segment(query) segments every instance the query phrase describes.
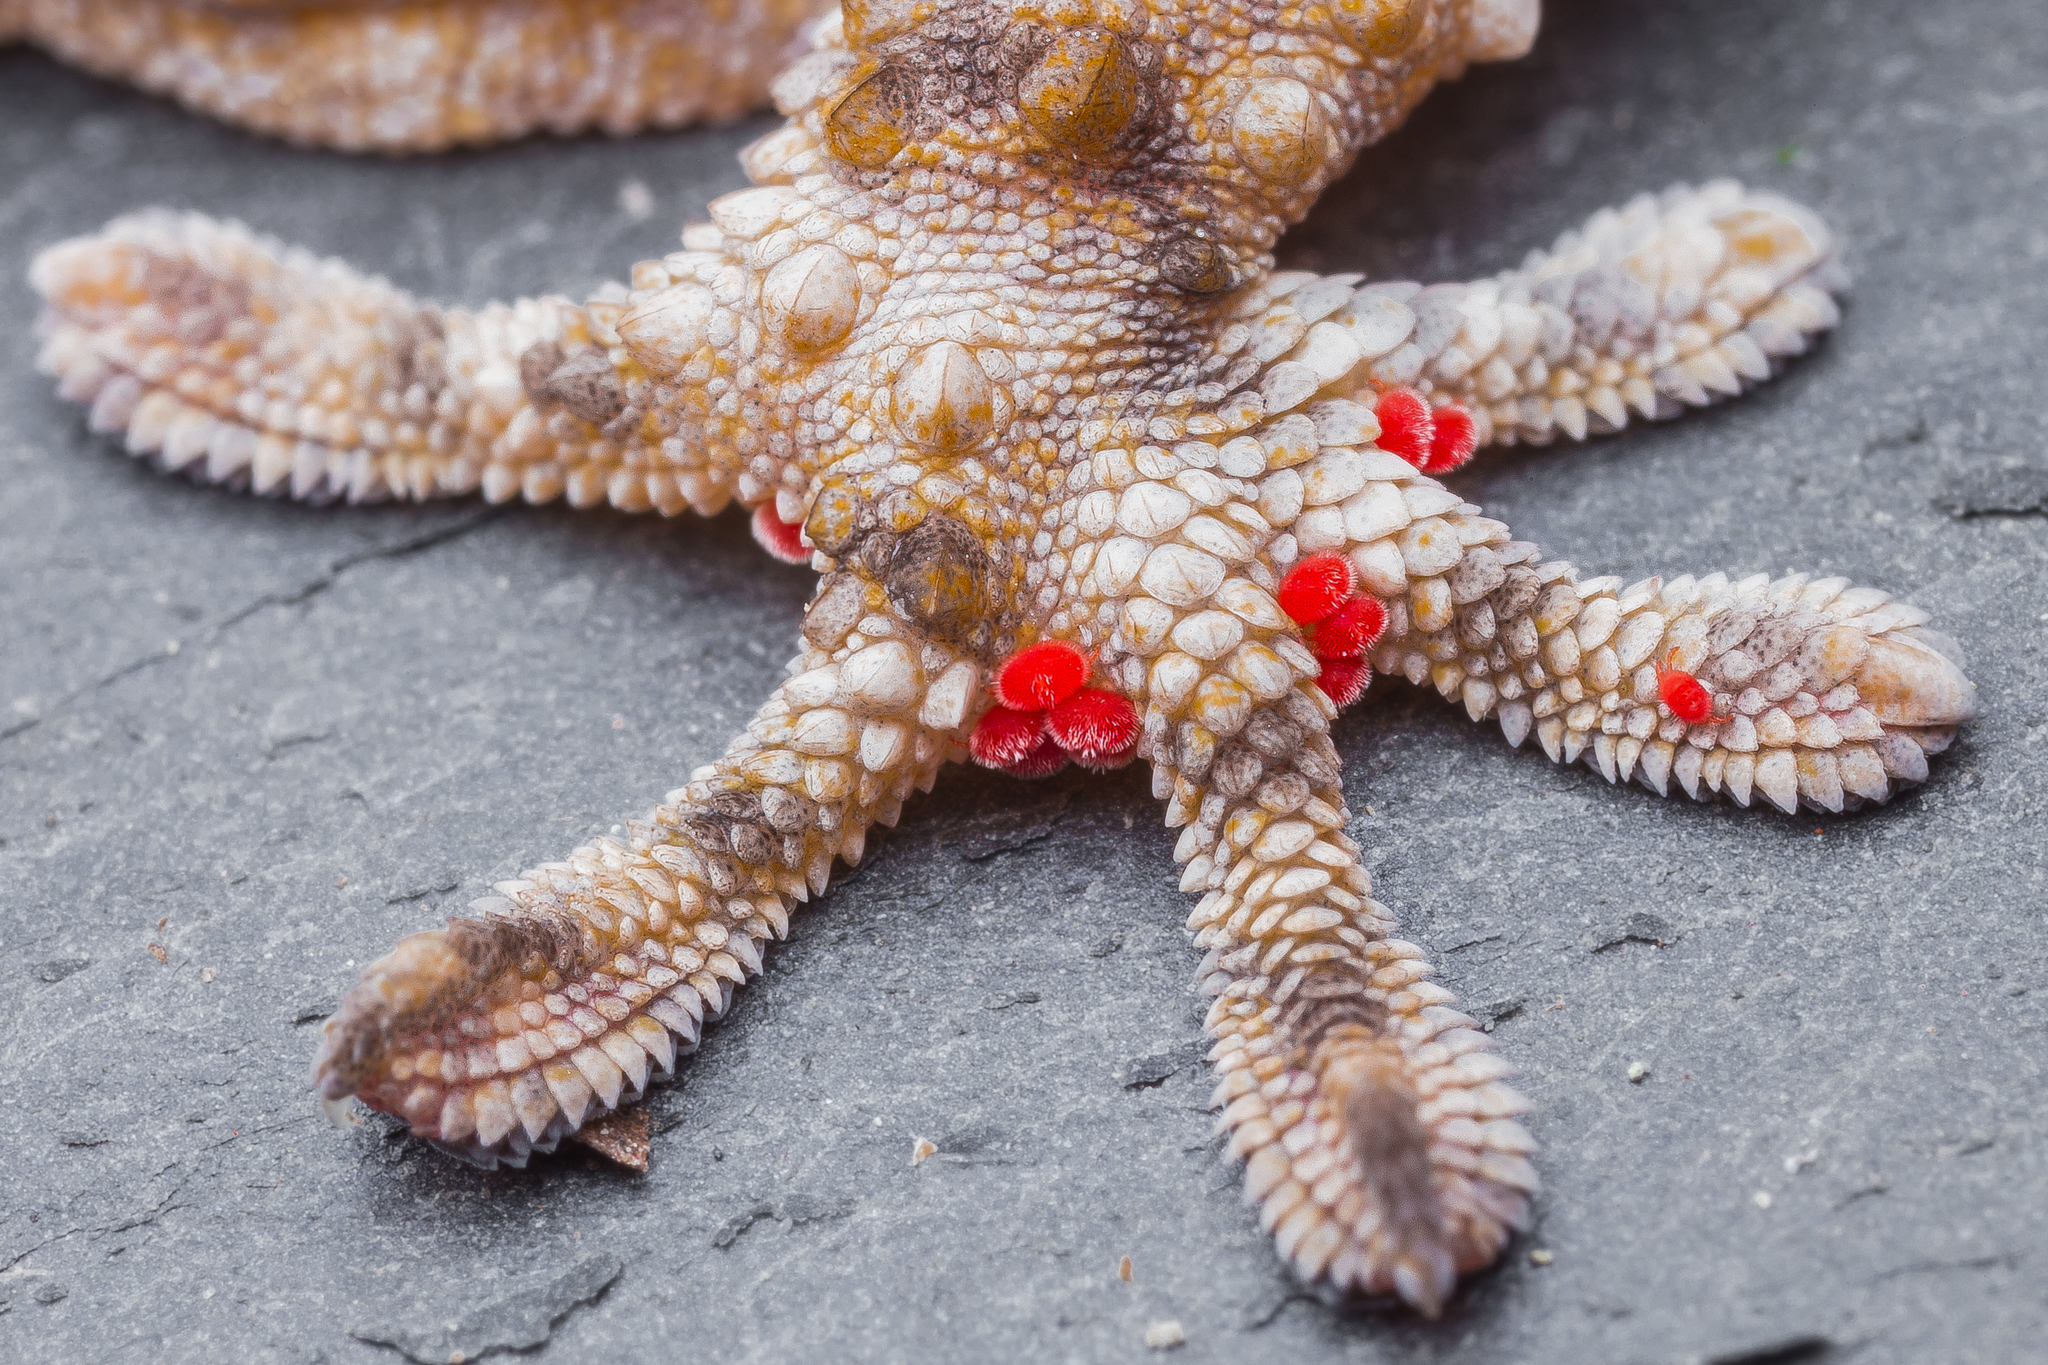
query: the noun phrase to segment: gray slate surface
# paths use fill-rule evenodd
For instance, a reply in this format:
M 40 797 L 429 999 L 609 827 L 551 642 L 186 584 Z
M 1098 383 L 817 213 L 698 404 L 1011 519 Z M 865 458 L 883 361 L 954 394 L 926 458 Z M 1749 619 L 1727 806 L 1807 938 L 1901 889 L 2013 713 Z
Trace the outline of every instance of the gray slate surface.
M 306 509 L 197 490 L 129 462 L 32 374 L 24 266 L 37 249 L 149 201 L 231 215 L 453 301 L 589 286 L 672 243 L 675 220 L 740 182 L 731 154 L 764 125 L 626 142 L 558 141 L 403 163 L 299 152 L 213 126 L 15 49 L 0 62 L 0 610 L 0 1359 L 390 1362 L 397 1350 L 531 1350 L 543 1361 L 1145 1359 L 1144 1325 L 1178 1318 L 1192 1361 L 2010 1361 L 2041 1357 L 2048 1307 L 2042 795 L 2048 535 L 2039 495 L 2048 230 L 2048 28 L 2036 3 L 1566 3 L 1530 61 L 1449 86 L 1333 193 L 1285 248 L 1290 264 L 1445 278 L 1501 267 L 1598 206 L 1677 179 L 1735 174 L 1807 199 L 1839 226 L 1860 279 L 1841 332 L 1758 397 L 1620 440 L 1486 457 L 1458 485 L 1526 535 L 1596 571 L 1824 568 L 1913 596 L 1968 646 L 1986 712 L 1923 789 L 1872 815 L 1793 819 L 1657 799 L 1511 751 L 1431 697 L 1388 685 L 1339 727 L 1354 809 L 1381 891 L 1523 1072 L 1546 1181 L 1535 1232 L 1435 1325 L 1378 1309 L 1344 1315 L 1298 1295 L 1242 1205 L 1189 1060 L 1201 1018 L 1165 834 L 1141 774 L 1025 785 L 955 771 L 822 902 L 655 1107 L 654 1172 L 639 1180 L 570 1156 L 491 1176 L 457 1166 L 378 1124 L 330 1130 L 305 1087 L 319 1017 L 363 962 L 524 866 L 639 812 L 713 752 L 780 674 L 808 577 L 756 555 L 740 518 L 672 523 L 551 508 Z M 637 222 L 619 204 L 636 179 L 657 207 Z M 911 1169 L 918 1134 L 941 1154 Z

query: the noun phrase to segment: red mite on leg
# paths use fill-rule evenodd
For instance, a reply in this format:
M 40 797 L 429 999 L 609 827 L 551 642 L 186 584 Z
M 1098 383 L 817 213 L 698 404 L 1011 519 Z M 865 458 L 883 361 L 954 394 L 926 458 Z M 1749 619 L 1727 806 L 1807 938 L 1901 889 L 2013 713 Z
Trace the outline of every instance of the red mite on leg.
M 1277 597 L 1282 610 L 1297 623 L 1311 624 L 1323 621 L 1339 610 L 1351 597 L 1356 587 L 1356 574 L 1348 560 L 1336 554 L 1320 554 L 1304 559 L 1288 572 L 1281 584 Z
M 760 505 L 755 509 L 752 520 L 752 531 L 757 542 L 775 558 L 785 563 L 801 565 L 809 563 L 812 553 L 802 540 L 803 526 L 782 521 L 776 512 L 773 500 Z
M 1047 731 L 1060 747 L 1085 766 L 1104 769 L 1123 766 L 1134 754 L 1141 727 L 1133 704 L 1121 694 L 1087 686 L 1051 710 L 1047 716 Z
M 1048 733 L 1042 735 L 1033 749 L 1016 761 L 1005 766 L 1005 770 L 1017 776 L 1029 779 L 1051 776 L 1066 767 L 1070 754 Z
M 1410 389 L 1391 389 L 1380 395 L 1374 411 L 1382 429 L 1377 444 L 1384 450 L 1396 454 L 1426 474 L 1437 475 L 1455 470 L 1470 459 L 1477 447 L 1476 425 L 1469 411 L 1456 403 L 1432 408 L 1426 400 Z
M 1656 668 L 1659 695 L 1662 702 L 1676 718 L 1690 725 L 1708 722 L 1713 719 L 1714 699 L 1712 692 L 1690 673 L 1671 666 L 1679 651 L 1675 647 Z
M 1364 693 L 1371 681 L 1372 673 L 1370 666 L 1361 658 L 1331 658 L 1319 657 L 1321 670 L 1316 680 L 1318 685 L 1336 706 L 1341 709 L 1357 701 Z
M 1084 686 L 1092 669 L 1092 659 L 1067 641 L 1051 640 L 1032 645 L 1011 656 L 997 670 L 992 691 L 1003 705 L 1017 711 L 1044 711 L 1071 697 Z
M 1356 576 L 1348 561 L 1331 553 L 1305 558 L 1285 575 L 1276 596 L 1284 611 L 1298 623 L 1310 628 L 1308 641 L 1322 664 L 1317 683 L 1340 709 L 1359 699 L 1371 681 L 1371 669 L 1362 659 L 1385 628 L 1385 608 L 1376 598 L 1355 594 Z
M 1044 716 L 1042 712 L 1020 712 L 998 704 L 990 709 L 981 717 L 970 739 L 970 750 L 975 761 L 984 766 L 1008 770 L 1027 760 L 1044 738 Z
M 1434 420 L 1427 402 L 1412 390 L 1392 389 L 1380 395 L 1375 404 L 1375 413 L 1381 428 L 1378 444 L 1382 449 L 1397 455 L 1419 469 L 1424 468 L 1428 460 L 1434 435 Z
M 1315 627 L 1313 647 L 1320 658 L 1350 659 L 1364 656 L 1385 628 L 1386 610 L 1376 598 L 1356 596 Z
M 1450 404 L 1433 410 L 1434 428 L 1427 464 L 1420 466 L 1426 474 L 1437 475 L 1456 470 L 1471 459 L 1477 447 L 1476 427 L 1470 412 L 1460 405 Z
M 1134 757 L 1140 726 L 1134 705 L 1119 692 L 1085 686 L 1094 660 L 1068 642 L 1055 640 L 1032 645 L 1010 657 L 997 670 L 991 689 L 999 703 L 983 715 L 970 739 L 970 750 L 977 763 L 1027 777 L 1047 776 L 1063 768 L 1070 757 L 1095 770 L 1120 767 Z

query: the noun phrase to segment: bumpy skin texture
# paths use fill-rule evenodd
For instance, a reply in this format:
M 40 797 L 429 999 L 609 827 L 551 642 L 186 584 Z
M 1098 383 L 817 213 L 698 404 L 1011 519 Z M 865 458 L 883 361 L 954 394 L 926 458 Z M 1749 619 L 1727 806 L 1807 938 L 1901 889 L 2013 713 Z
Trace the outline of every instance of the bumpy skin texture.
M 811 0 L 286 0 L 0 0 L 0 40 L 24 38 L 77 65 L 169 96 L 197 110 L 294 141 L 357 150 L 417 152 L 505 139 L 539 131 L 565 134 L 594 129 L 617 134 L 737 117 L 760 107 L 772 75 L 796 53 L 799 31 L 830 7 Z
M 1387 615 L 1371 660 L 1614 780 L 1828 812 L 1889 798 L 1974 714 L 1974 689 L 1923 613 L 1836 578 L 1582 580 L 1383 446 L 1375 400 L 1401 387 L 1490 442 L 1578 437 L 1739 392 L 1836 320 L 1829 232 L 1799 207 L 1725 183 L 1638 199 L 1494 279 L 1436 288 L 1273 273 L 1270 247 L 1364 143 L 1390 129 L 1435 80 L 1526 47 L 1536 15 L 1522 0 L 1362 0 L 1299 10 L 1108 0 L 866 0 L 774 85 L 788 122 L 744 154 L 756 187 L 719 200 L 675 252 L 599 299 L 446 310 L 208 219 L 146 213 L 47 252 L 33 272 L 47 303 L 45 367 L 134 453 L 213 482 L 309 499 L 459 496 L 711 512 L 737 498 L 786 552 L 798 524 L 821 578 L 788 679 L 729 748 L 642 821 L 503 885 L 468 918 L 406 939 L 367 971 L 327 1027 L 315 1077 L 328 1102 L 357 1098 L 471 1161 L 515 1163 L 635 1098 L 725 1007 L 802 902 L 965 747 L 999 662 L 1036 640 L 1067 640 L 1092 657 L 1093 683 L 1130 699 L 1190 893 L 1223 1130 L 1279 1252 L 1310 1282 L 1401 1297 L 1432 1314 L 1525 1223 L 1536 1178 L 1506 1065 L 1394 930 L 1351 841 L 1318 660 L 1275 594 L 1304 556 L 1341 554 Z

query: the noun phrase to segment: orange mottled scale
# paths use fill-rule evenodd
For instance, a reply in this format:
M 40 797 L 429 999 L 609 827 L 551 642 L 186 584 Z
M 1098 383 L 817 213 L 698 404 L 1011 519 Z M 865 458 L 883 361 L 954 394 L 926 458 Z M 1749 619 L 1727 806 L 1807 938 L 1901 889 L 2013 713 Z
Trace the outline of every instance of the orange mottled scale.
M 1534 0 L 1343 0 L 1316 6 L 1160 0 L 864 0 L 825 18 L 771 90 L 787 121 L 742 154 L 753 187 L 717 200 L 674 251 L 583 305 L 549 297 L 470 312 L 423 305 L 380 282 L 196 216 L 138 215 L 41 257 L 46 370 L 135 454 L 213 482 L 314 499 L 481 495 L 664 512 L 752 507 L 763 544 L 822 575 L 789 676 L 735 741 L 644 820 L 504 884 L 469 917 L 406 939 L 367 971 L 327 1027 L 315 1077 L 330 1104 L 356 1097 L 469 1160 L 515 1163 L 637 1096 L 760 969 L 762 945 L 946 763 L 969 756 L 1023 775 L 1146 759 L 1191 895 L 1222 1128 L 1279 1252 L 1308 1280 L 1402 1297 L 1432 1314 L 1526 1222 L 1536 1178 L 1506 1065 L 1394 929 L 1350 836 L 1330 718 L 1377 674 L 1400 674 L 1613 779 L 1833 811 L 1889 797 L 1974 713 L 1974 691 L 1924 614 L 1836 578 L 1582 580 L 1433 478 L 1488 443 L 1576 438 L 1738 393 L 1833 323 L 1840 275 L 1827 229 L 1800 207 L 1723 182 L 1638 198 L 1493 278 L 1439 286 L 1274 272 L 1271 247 L 1363 145 L 1392 129 L 1435 81 L 1527 48 Z M 320 11 L 318 23 L 466 22 L 491 6 Z M 470 134 L 439 115 L 408 136 L 419 145 Z M 653 100 L 573 119 L 660 121 Z M 676 6 L 586 6 L 592 26 Z M 63 5 L 21 0 L 43 42 Z
M 737 117 L 755 109 L 802 27 L 826 7 L 811 0 L 320 0 L 7 0 L 0 4 L 0 39 L 21 36 L 79 65 L 168 95 L 197 110 L 295 141 L 360 150 L 412 152 L 507 139 L 538 131 L 569 133 L 592 129 L 615 133 Z

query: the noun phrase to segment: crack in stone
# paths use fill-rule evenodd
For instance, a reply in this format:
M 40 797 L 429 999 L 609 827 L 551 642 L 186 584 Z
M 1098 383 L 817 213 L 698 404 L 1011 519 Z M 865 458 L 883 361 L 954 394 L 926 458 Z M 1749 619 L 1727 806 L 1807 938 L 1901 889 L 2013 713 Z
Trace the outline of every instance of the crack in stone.
M 417 902 L 430 896 L 443 895 L 454 891 L 462 884 L 459 876 L 445 880 L 438 878 L 432 883 L 386 898 L 385 905 L 395 905 Z
M 108 1225 L 90 1225 L 69 1228 L 15 1254 L 0 1262 L 0 1272 L 8 1271 L 39 1251 L 78 1235 L 110 1235 L 152 1225 L 171 1211 L 194 1206 L 175 1202 L 187 1182 L 188 1178 L 176 1184 L 159 1203 L 146 1209 L 143 1213 Z
M 1977 470 L 1953 479 L 1934 500 L 1934 505 L 1954 519 L 1964 520 L 1982 517 L 2048 515 L 2048 468 L 2016 467 L 1996 470 Z
M 333 559 L 324 573 L 287 592 L 267 593 L 231 611 L 201 633 L 203 643 L 217 642 L 224 634 L 267 607 L 298 605 L 334 586 L 345 573 L 365 563 L 403 558 L 451 542 L 495 521 L 502 513 L 494 508 L 401 541 Z M 41 713 L 0 729 L 0 744 L 27 733 L 79 701 L 143 671 L 181 656 L 183 641 L 174 639 L 163 647 L 124 664 L 64 694 Z
M 1705 1359 L 1704 1365 L 1803 1365 L 1807 1362 L 1823 1361 L 1835 1353 L 1837 1343 L 1822 1334 L 1806 1333 L 1788 1337 L 1775 1342 L 1714 1355 Z
M 515 1294 L 428 1330 L 403 1327 L 355 1327 L 348 1334 L 358 1341 L 395 1350 L 417 1365 L 444 1365 L 451 1361 L 472 1362 L 496 1352 L 526 1352 L 545 1344 L 558 1324 L 577 1308 L 596 1303 L 622 1275 L 625 1264 L 615 1255 L 596 1255 L 581 1262 L 538 1290 Z
M 1914 1274 L 1935 1274 L 1961 1270 L 1982 1270 L 2000 1267 L 2013 1268 L 2022 1258 L 2022 1252 L 2006 1252 L 1979 1257 L 1944 1260 L 1927 1260 L 1912 1262 L 1885 1270 L 1872 1277 L 1870 1282 L 1879 1283 Z
M 850 1198 L 826 1198 L 802 1194 L 790 1194 L 778 1200 L 760 1202 L 725 1221 L 712 1236 L 711 1245 L 722 1250 L 727 1249 L 758 1222 L 765 1220 L 784 1222 L 793 1227 L 815 1222 L 833 1221 L 850 1216 L 857 1202 Z
M 1621 932 L 1596 944 L 1590 951 L 1596 955 L 1633 943 L 1662 948 L 1672 945 L 1683 937 L 1685 931 L 1660 916 L 1646 912 L 1639 912 L 1630 916 L 1621 927 Z
M 1118 1068 L 1117 1080 L 1123 1089 L 1132 1090 L 1156 1088 L 1169 1079 L 1199 1062 L 1206 1050 L 1202 1040 L 1193 1040 L 1170 1046 L 1139 1057 L 1127 1059 Z

